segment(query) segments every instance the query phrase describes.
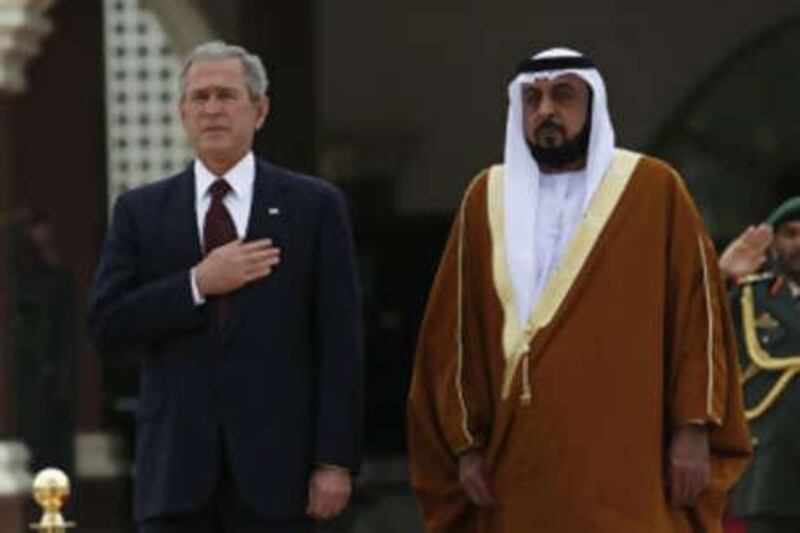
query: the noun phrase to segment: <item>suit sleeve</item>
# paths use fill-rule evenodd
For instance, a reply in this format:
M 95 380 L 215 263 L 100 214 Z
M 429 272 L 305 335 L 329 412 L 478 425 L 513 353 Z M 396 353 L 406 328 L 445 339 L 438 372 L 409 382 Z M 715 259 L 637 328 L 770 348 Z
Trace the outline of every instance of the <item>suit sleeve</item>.
M 316 427 L 315 460 L 317 464 L 338 465 L 354 471 L 358 468 L 360 460 L 362 413 L 362 322 L 361 297 L 358 285 L 352 234 L 342 196 L 336 189 L 323 197 L 317 232 L 317 259 L 315 277 L 314 303 L 317 362 Z
M 122 195 L 117 202 L 108 233 L 101 252 L 100 261 L 93 282 L 89 305 L 89 324 L 90 334 L 102 349 L 128 348 L 157 341 L 165 335 L 198 323 L 203 319 L 202 309 L 195 306 L 192 299 L 189 270 L 180 271 L 156 280 L 143 280 L 140 249 L 143 244 L 127 195 Z

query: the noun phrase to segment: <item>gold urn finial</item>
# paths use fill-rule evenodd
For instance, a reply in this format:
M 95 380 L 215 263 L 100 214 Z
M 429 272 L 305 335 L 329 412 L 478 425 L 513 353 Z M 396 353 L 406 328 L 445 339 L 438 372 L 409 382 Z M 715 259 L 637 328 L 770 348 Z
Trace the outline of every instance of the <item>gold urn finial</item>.
M 43 515 L 38 523 L 29 525 L 31 529 L 45 533 L 65 533 L 68 528 L 76 527 L 74 523 L 66 522 L 60 512 L 70 495 L 70 481 L 64 472 L 56 468 L 46 468 L 36 475 L 33 482 L 33 495 L 36 502 L 43 509 Z

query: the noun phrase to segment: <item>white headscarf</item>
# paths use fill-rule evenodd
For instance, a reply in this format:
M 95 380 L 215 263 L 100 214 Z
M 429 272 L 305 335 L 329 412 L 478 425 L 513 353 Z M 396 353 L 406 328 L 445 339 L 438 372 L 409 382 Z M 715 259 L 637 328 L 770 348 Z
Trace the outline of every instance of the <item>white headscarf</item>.
M 598 71 L 593 68 L 569 68 L 565 69 L 521 73 L 512 80 L 508 89 L 509 108 L 506 129 L 504 195 L 506 247 L 517 313 L 522 323 L 526 322 L 534 306 L 536 261 L 535 253 L 535 227 L 540 168 L 532 155 L 525 136 L 522 96 L 522 86 L 532 83 L 536 79 L 551 79 L 569 73 L 577 75 L 589 84 L 593 92 L 591 125 L 586 166 L 586 196 L 583 202 L 584 212 L 613 159 L 615 136 L 608 111 L 605 85 Z M 579 52 L 565 48 L 553 48 L 534 55 L 533 60 L 556 58 L 584 57 Z

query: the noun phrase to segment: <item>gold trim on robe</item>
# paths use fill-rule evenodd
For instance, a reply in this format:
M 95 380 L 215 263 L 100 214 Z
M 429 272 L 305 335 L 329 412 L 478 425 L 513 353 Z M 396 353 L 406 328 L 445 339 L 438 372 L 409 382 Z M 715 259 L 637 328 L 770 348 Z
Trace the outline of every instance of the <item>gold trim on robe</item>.
M 550 323 L 582 269 L 596 242 L 618 203 L 642 155 L 617 148 L 614 159 L 586 210 L 559 263 L 545 287 L 528 320 L 523 328 L 515 310 L 512 283 L 507 261 L 503 200 L 503 167 L 498 165 L 490 169 L 487 199 L 493 249 L 493 271 L 496 290 L 503 307 L 505 317 L 503 335 L 503 346 L 506 364 L 501 397 L 507 400 L 518 364 L 525 357 L 536 334 Z
M 706 301 L 707 325 L 707 349 L 706 353 L 708 365 L 707 400 L 707 416 L 718 422 L 721 418 L 714 413 L 713 404 L 714 370 L 713 362 L 714 332 L 713 326 L 714 320 L 709 280 L 707 259 L 702 236 L 698 236 L 698 244 L 702 266 L 704 292 Z
M 467 201 L 472 190 L 479 181 L 481 175 L 477 175 L 471 182 L 464 195 L 459 214 L 460 222 L 458 245 L 458 259 L 457 270 L 458 276 L 457 299 L 457 320 L 455 333 L 457 349 L 457 370 L 454 378 L 459 404 L 462 414 L 461 428 L 467 441 L 467 447 L 473 446 L 476 441 L 469 429 L 469 414 L 466 404 L 462 383 L 463 377 L 464 342 L 463 323 L 463 291 L 464 247 L 466 235 L 465 229 Z

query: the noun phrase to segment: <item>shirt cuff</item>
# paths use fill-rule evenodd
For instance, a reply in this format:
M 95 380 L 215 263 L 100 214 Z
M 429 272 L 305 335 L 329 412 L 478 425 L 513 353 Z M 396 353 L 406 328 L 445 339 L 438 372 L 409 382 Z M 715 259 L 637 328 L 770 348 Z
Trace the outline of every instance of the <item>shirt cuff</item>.
M 196 279 L 196 268 L 192 268 L 189 273 L 191 290 L 194 304 L 197 306 L 204 304 L 206 300 L 199 290 Z

